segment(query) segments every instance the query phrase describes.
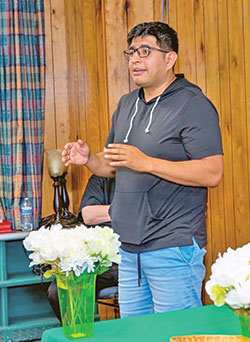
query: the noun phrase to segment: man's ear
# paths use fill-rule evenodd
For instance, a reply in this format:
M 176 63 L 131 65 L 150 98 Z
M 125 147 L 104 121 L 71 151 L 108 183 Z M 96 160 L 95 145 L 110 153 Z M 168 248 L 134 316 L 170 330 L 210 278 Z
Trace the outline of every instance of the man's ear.
M 176 62 L 178 56 L 176 52 L 172 51 L 167 53 L 166 54 L 165 58 L 166 60 L 167 70 L 169 70 L 173 68 Z

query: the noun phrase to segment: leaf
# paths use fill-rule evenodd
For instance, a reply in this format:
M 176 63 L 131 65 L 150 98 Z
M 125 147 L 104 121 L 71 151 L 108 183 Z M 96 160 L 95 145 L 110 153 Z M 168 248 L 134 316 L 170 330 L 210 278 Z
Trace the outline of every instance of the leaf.
M 48 270 L 43 274 L 43 277 L 48 278 L 49 278 L 54 275 L 55 271 L 52 269 Z
M 56 268 L 52 268 L 46 271 L 43 275 L 45 278 L 51 278 L 49 277 L 56 275 L 54 274 L 62 273 L 60 269 L 60 267 L 54 267 Z
M 225 304 L 226 293 L 226 289 L 218 285 L 214 285 L 213 287 L 212 285 L 211 292 L 212 294 L 215 298 L 214 302 L 216 306 L 221 306 Z
M 102 266 L 99 264 L 98 264 L 95 270 L 95 272 L 98 276 L 99 275 L 103 273 L 109 269 L 109 267 Z

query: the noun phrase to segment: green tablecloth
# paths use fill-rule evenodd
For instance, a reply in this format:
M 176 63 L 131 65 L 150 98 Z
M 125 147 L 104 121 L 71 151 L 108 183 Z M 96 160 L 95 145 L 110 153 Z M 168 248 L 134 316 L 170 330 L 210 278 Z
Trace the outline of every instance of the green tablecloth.
M 240 327 L 238 319 L 234 314 L 232 310 L 226 306 L 218 308 L 212 305 L 202 307 L 169 312 L 128 318 L 96 322 L 94 326 L 94 336 L 90 338 L 75 339 L 74 342 L 152 342 L 169 342 L 169 338 L 173 336 L 200 334 L 217 334 L 240 335 Z M 42 336 L 42 342 L 68 342 L 71 341 L 64 337 L 62 328 L 53 328 L 45 331 Z

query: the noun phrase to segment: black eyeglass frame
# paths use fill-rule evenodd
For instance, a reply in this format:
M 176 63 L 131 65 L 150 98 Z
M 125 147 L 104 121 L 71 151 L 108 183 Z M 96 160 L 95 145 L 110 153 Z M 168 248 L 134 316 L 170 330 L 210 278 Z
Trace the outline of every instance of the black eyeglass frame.
M 152 50 L 158 51 L 164 53 L 168 53 L 170 52 L 162 49 L 156 48 L 149 46 L 140 46 L 140 47 L 135 49 L 133 48 L 127 49 L 123 51 L 124 56 L 128 61 L 131 60 L 135 52 L 137 52 L 137 53 L 140 58 L 145 58 L 149 56 Z M 144 49 L 142 48 L 146 49 L 144 48 L 148 49 L 149 53 L 145 56 L 141 56 L 140 53 L 140 49 Z M 133 52 L 133 54 L 129 53 L 129 51 Z

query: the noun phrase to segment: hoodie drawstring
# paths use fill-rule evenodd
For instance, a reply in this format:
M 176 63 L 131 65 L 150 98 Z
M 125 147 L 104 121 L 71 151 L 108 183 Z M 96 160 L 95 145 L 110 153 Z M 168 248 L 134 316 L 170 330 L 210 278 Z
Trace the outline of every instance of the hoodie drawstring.
M 145 133 L 149 133 L 149 130 L 152 122 L 153 114 L 154 110 L 158 103 L 161 97 L 162 96 L 159 96 L 156 101 L 150 113 L 150 119 L 148 125 L 145 130 Z
M 135 106 L 136 106 L 135 111 L 132 117 L 131 116 L 130 125 L 128 131 L 124 140 L 123 139 L 124 143 L 127 143 L 128 142 L 128 138 L 132 128 L 133 124 L 134 117 L 136 116 L 138 110 L 138 106 L 139 98 L 138 96 Z
M 125 140 L 124 138 L 123 142 L 126 143 L 128 142 L 128 138 L 133 127 L 133 123 L 134 119 L 137 114 L 138 110 L 139 97 L 138 97 L 135 104 L 135 110 L 131 118 L 129 128 L 126 135 Z M 150 115 L 149 122 L 144 132 L 147 133 L 151 132 L 150 131 L 150 127 L 152 123 L 153 118 L 153 114 L 156 107 L 161 97 L 162 96 L 159 96 L 156 101 L 151 110 Z
M 141 285 L 141 278 L 142 280 L 141 271 L 141 266 L 140 253 L 138 253 L 137 256 L 137 260 L 138 276 L 138 287 L 142 286 Z

